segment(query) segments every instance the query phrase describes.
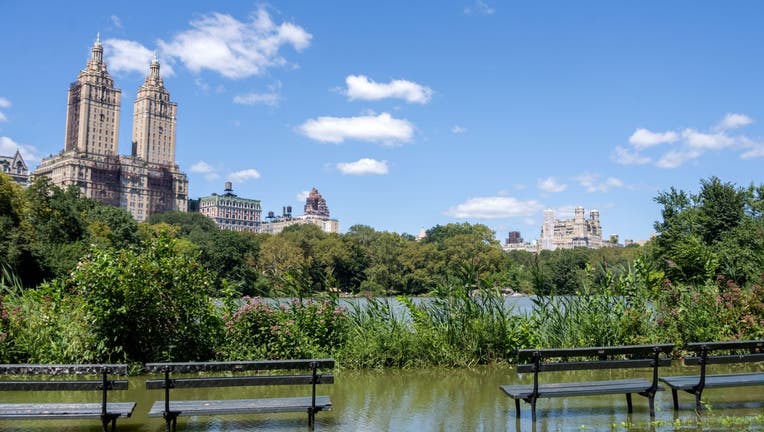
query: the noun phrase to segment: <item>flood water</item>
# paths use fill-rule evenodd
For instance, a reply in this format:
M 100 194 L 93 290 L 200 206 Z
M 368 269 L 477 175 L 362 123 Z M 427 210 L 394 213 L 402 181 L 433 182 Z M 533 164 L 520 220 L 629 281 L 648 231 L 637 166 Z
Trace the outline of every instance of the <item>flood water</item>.
M 333 411 L 317 413 L 316 431 L 397 431 L 516 431 L 627 430 L 665 431 L 674 430 L 737 430 L 741 428 L 698 425 L 694 408 L 694 397 L 686 393 L 680 394 L 680 410 L 674 414 L 670 391 L 660 392 L 656 400 L 656 422 L 651 424 L 646 399 L 634 394 L 634 413 L 628 416 L 624 395 L 596 397 L 592 396 L 539 400 L 537 407 L 538 420 L 535 426 L 531 423 L 529 406 L 522 402 L 522 418 L 516 422 L 513 401 L 498 389 L 500 384 L 531 383 L 532 375 L 518 376 L 512 366 L 500 365 L 460 369 L 438 369 L 335 371 L 335 384 L 319 386 L 318 394 L 329 394 L 334 405 Z M 307 415 L 299 413 L 234 416 L 178 418 L 178 431 L 198 432 L 239 431 L 307 431 Z M 130 378 L 130 390 L 113 392 L 110 401 L 135 401 L 137 405 L 133 418 L 117 420 L 117 431 L 164 431 L 164 419 L 146 417 L 150 406 L 164 396 L 161 390 L 145 390 L 145 376 Z M 764 410 L 764 386 L 706 390 L 703 395 L 710 404 L 713 413 L 742 417 L 762 414 Z M 219 399 L 310 395 L 310 386 L 283 386 L 279 387 L 239 387 L 216 389 L 173 390 L 174 397 L 185 399 Z M 5 421 L 0 421 L 0 431 L 100 431 L 99 421 Z M 66 402 L 100 401 L 98 392 L 63 393 L 59 392 L 1 392 L 2 402 Z M 643 371 L 626 371 L 567 372 L 540 374 L 541 381 L 568 380 L 576 381 L 634 377 Z M 764 371 L 764 364 L 741 367 L 714 366 L 713 373 Z M 676 366 L 661 371 L 663 375 L 695 374 L 696 368 Z M 764 430 L 760 425 L 749 430 Z M 644 376 L 649 379 L 649 371 L 644 371 Z

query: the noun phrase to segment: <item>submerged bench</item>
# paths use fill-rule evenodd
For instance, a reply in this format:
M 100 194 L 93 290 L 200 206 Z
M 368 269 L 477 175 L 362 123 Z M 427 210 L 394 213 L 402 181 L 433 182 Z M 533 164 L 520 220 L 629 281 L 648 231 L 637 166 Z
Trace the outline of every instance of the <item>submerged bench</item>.
M 654 398 L 657 391 L 662 390 L 658 384 L 658 368 L 671 365 L 670 354 L 674 346 L 670 344 L 663 345 L 646 345 L 557 349 L 535 349 L 519 351 L 517 370 L 518 374 L 533 373 L 533 384 L 525 385 L 503 385 L 499 388 L 515 401 L 516 417 L 520 419 L 520 401 L 524 400 L 531 405 L 532 421 L 536 422 L 536 401 L 540 398 L 547 398 L 615 394 L 625 394 L 629 413 L 632 413 L 632 392 L 648 398 L 650 415 L 654 417 Z M 539 384 L 539 372 L 556 371 L 620 369 L 625 368 L 652 368 L 652 381 L 640 378 L 583 382 L 564 382 Z
M 146 381 L 146 389 L 164 389 L 165 396 L 164 400 L 155 402 L 148 413 L 149 417 L 164 417 L 167 431 L 175 431 L 178 415 L 214 415 L 292 412 L 307 412 L 309 427 L 314 427 L 315 414 L 323 410 L 331 410 L 332 404 L 328 396 L 316 396 L 316 384 L 332 384 L 335 380 L 331 373 L 321 373 L 321 370 L 334 369 L 334 359 L 310 359 L 301 360 L 218 362 L 158 363 L 145 364 L 146 373 L 164 373 L 164 379 L 151 379 Z M 242 386 L 274 386 L 276 385 L 311 385 L 311 392 L 308 396 L 249 399 L 191 400 L 170 400 L 170 389 Z M 308 371 L 301 374 L 234 375 L 230 373 L 273 371 Z M 204 376 L 185 378 L 171 378 L 171 373 L 205 373 Z
M 719 388 L 764 385 L 764 372 L 707 375 L 707 365 L 764 362 L 764 340 L 753 340 L 751 341 L 708 342 L 686 344 L 685 349 L 695 355 L 684 359 L 684 365 L 700 365 L 700 375 L 674 376 L 664 377 L 660 379 L 671 388 L 674 409 L 678 411 L 678 389 L 695 395 L 696 410 L 701 410 L 701 395 L 705 388 Z
M 108 390 L 127 390 L 128 380 L 111 380 L 108 375 L 127 375 L 127 365 L 107 364 L 51 365 L 5 364 L 0 366 L 0 374 L 17 376 L 26 378 L 20 380 L 0 380 L 0 391 L 24 391 L 28 392 L 49 391 L 96 391 L 100 393 L 100 402 L 63 403 L 0 403 L 0 420 L 65 419 L 101 419 L 103 432 L 107 431 L 109 423 L 113 432 L 116 427 L 116 420 L 120 417 L 130 417 L 137 403 L 131 402 L 108 402 Z M 51 376 L 61 376 L 63 375 L 100 375 L 100 379 L 88 379 L 72 380 L 50 379 Z M 28 380 L 27 375 L 47 376 L 45 380 Z

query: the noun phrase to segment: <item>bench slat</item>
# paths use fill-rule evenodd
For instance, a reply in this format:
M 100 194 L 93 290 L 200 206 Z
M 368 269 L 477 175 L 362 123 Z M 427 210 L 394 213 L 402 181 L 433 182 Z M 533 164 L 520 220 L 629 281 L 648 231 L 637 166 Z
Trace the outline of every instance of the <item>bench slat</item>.
M 301 369 L 305 370 L 311 368 L 311 364 L 315 363 L 319 369 L 333 369 L 336 362 L 332 359 L 302 359 L 300 360 L 247 361 L 233 362 L 190 362 L 168 363 L 148 363 L 144 366 L 144 370 L 148 373 L 158 373 L 167 370 L 178 373 L 199 372 L 240 371 L 277 370 Z
M 308 385 L 313 384 L 312 375 L 273 375 L 270 376 L 219 377 L 201 378 L 178 378 L 172 380 L 174 388 L 197 388 L 220 387 L 245 386 L 280 385 L 297 385 L 301 384 Z M 164 379 L 146 380 L 146 388 L 152 390 L 161 389 L 165 388 Z M 317 384 L 334 384 L 334 376 L 330 374 L 317 375 Z
M 100 418 L 101 414 L 101 403 L 16 403 L 10 404 L 4 403 L 0 405 L 0 419 L 63 419 L 67 418 L 78 419 L 87 419 Z M 107 403 L 107 411 L 120 417 L 130 417 L 135 409 L 136 403 L 132 402 Z
M 292 412 L 307 412 L 311 405 L 312 397 L 291 397 L 289 398 L 276 398 L 233 400 L 192 400 L 170 401 L 170 411 L 179 412 L 185 415 L 211 415 L 234 414 L 265 413 Z M 148 417 L 162 417 L 164 410 L 165 401 L 156 401 L 148 413 Z M 329 396 L 316 396 L 316 406 L 322 410 L 330 410 L 332 406 Z
M 518 351 L 518 358 L 520 362 L 529 362 L 533 361 L 533 354 L 537 352 L 544 358 L 584 357 L 610 356 L 617 355 L 631 355 L 646 356 L 654 353 L 656 349 L 662 353 L 670 353 L 673 349 L 673 344 L 660 344 L 656 345 L 636 345 L 626 346 L 604 347 L 563 348 L 559 349 L 527 349 Z
M 732 341 L 710 342 L 706 342 L 690 343 L 686 344 L 686 349 L 699 353 L 705 345 L 709 351 L 728 350 L 738 349 L 738 350 L 755 348 L 764 349 L 764 340 L 750 340 L 746 341 Z
M 644 368 L 653 367 L 653 359 L 635 359 L 631 360 L 596 360 L 573 362 L 541 363 L 539 366 L 539 372 L 550 371 L 592 370 L 609 369 Z M 533 373 L 534 364 L 521 364 L 517 366 L 517 373 Z M 671 366 L 671 359 L 665 358 L 660 358 L 658 366 L 660 367 Z
M 741 374 L 706 375 L 704 388 L 716 388 L 746 386 L 755 386 L 764 384 L 764 373 L 745 373 Z M 673 376 L 659 378 L 672 388 L 684 390 L 691 389 L 699 384 L 700 379 L 700 375 L 691 375 L 687 376 Z
M 128 365 L 122 364 L 53 364 L 49 365 L 45 364 L 2 364 L 0 367 L 0 374 L 7 375 L 65 375 L 88 374 L 99 374 L 105 370 L 111 375 L 128 375 Z
M 653 384 L 645 379 L 627 379 L 625 380 L 602 381 L 588 382 L 575 382 L 565 383 L 543 384 L 539 384 L 539 398 L 546 398 L 591 395 L 637 393 L 647 391 Z M 507 395 L 515 399 L 520 399 L 531 396 L 533 389 L 533 385 L 506 385 L 500 387 Z M 663 390 L 659 386 L 657 390 Z
M 714 356 L 707 356 L 706 360 L 706 364 L 726 364 L 741 363 L 760 362 L 764 362 L 764 353 L 756 353 L 754 354 L 728 355 Z M 684 361 L 684 365 L 700 365 L 701 357 L 687 357 Z
M 102 381 L 98 380 L 57 381 L 53 380 L 50 381 L 0 381 L 0 391 L 69 391 L 102 390 Z M 116 380 L 111 381 L 112 385 L 109 389 L 116 390 L 128 390 L 128 380 Z

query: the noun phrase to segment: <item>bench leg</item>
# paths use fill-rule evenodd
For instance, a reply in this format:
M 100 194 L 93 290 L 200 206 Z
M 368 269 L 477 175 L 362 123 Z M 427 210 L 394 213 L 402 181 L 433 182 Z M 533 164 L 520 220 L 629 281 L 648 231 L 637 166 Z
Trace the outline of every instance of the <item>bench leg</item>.
M 628 413 L 632 413 L 633 411 L 632 397 L 631 393 L 626 393 L 627 409 Z
M 520 417 L 520 399 L 515 399 L 516 417 L 517 418 L 519 419 Z
M 315 412 L 312 407 L 308 409 L 308 426 L 311 430 L 315 430 Z
M 674 388 L 672 388 L 673 407 L 675 411 L 679 409 L 678 400 L 678 390 Z
M 695 392 L 696 406 L 696 411 L 700 412 L 701 408 L 701 399 L 702 391 L 697 391 Z
M 651 419 L 655 418 L 655 394 L 653 393 L 648 396 L 649 404 L 649 410 Z
M 532 397 L 531 402 L 532 418 L 532 422 L 535 423 L 536 421 L 536 403 L 537 399 Z
M 177 413 L 170 413 L 172 414 L 165 415 L 166 425 L 166 432 L 174 432 L 176 431 L 177 423 Z

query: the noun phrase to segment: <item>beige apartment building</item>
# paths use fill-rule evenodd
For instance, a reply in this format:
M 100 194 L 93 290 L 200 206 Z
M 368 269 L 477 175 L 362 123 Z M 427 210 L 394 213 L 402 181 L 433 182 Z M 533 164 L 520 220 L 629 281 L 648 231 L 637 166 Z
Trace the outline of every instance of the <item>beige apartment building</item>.
M 85 197 L 95 199 L 109 205 L 125 208 L 140 222 L 153 214 L 172 210 L 187 211 L 188 199 L 188 179 L 175 162 L 177 109 L 177 103 L 171 101 L 160 74 L 160 66 L 156 56 L 149 66 L 149 72 L 138 92 L 134 103 L 133 116 L 132 151 L 130 156 L 118 155 L 119 124 L 121 103 L 121 90 L 116 88 L 103 59 L 103 47 L 97 37 L 89 62 L 69 88 L 64 149 L 60 154 L 44 159 L 34 172 L 33 176 L 45 176 L 58 186 L 78 185 Z
M 538 245 L 541 250 L 570 249 L 577 247 L 598 248 L 603 247 L 602 232 L 599 214 L 598 210 L 591 210 L 589 218 L 585 218 L 585 211 L 583 207 L 576 207 L 574 213 L 574 219 L 562 220 L 555 219 L 554 211 L 550 209 L 544 211 L 544 220 Z

